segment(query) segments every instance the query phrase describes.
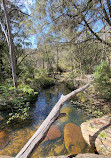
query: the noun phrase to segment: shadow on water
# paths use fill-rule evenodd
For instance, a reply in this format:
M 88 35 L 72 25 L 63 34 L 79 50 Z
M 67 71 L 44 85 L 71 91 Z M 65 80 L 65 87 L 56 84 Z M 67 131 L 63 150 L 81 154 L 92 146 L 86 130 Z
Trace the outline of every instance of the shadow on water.
M 34 152 L 34 153 L 31 158 L 36 158 L 49 156 L 56 155 L 68 155 L 77 154 L 80 152 L 84 153 L 85 152 L 93 152 L 84 141 L 81 135 L 80 129 L 79 125 L 83 122 L 87 120 L 88 118 L 81 109 L 77 109 L 71 102 L 66 102 L 61 111 L 62 113 L 66 113 L 66 116 L 56 121 L 49 131 L 45 139 L 41 144 Z M 66 94 L 70 92 L 63 86 L 65 85 L 59 85 L 61 86 L 56 86 L 52 87 L 49 89 L 42 90 L 38 96 L 37 100 L 34 106 L 32 106 L 30 119 L 29 119 L 23 123 L 20 123 L 14 122 L 10 128 L 5 128 L 4 126 L 4 129 L 0 131 L 2 136 L 0 138 L 0 143 L 2 146 L 0 145 L 0 155 L 2 155 L 15 156 L 21 149 L 35 132 L 41 124 L 45 118 L 46 118 L 53 107 L 59 99 L 61 95 L 62 94 Z M 72 133 L 74 133 L 75 141 L 70 141 L 71 138 L 72 140 L 71 134 L 73 137 Z M 8 140 L 5 145 L 5 142 L 7 136 Z M 79 144 L 83 144 L 82 146 Z M 81 146 L 81 150 L 80 148 L 79 146 Z M 75 149 L 76 153 L 74 151 Z

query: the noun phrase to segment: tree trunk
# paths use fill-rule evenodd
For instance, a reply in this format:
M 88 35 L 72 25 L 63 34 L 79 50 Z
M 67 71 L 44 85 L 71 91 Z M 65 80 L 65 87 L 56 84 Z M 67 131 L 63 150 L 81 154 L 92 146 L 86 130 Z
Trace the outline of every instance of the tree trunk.
M 12 38 L 11 29 L 10 25 L 9 18 L 7 10 L 5 3 L 5 0 L 2 0 L 4 10 L 6 23 L 8 32 L 8 37 L 9 41 L 8 39 L 9 43 L 9 52 L 11 64 L 12 70 L 12 74 L 14 87 L 18 86 L 17 85 L 16 71 L 15 62 L 14 54 L 13 47 L 13 42 Z
M 60 110 L 65 102 L 69 100 L 77 94 L 82 91 L 83 91 L 90 86 L 91 83 L 90 83 L 86 84 L 86 85 L 82 87 L 77 89 L 78 90 L 73 91 L 70 93 L 64 96 L 65 95 L 62 95 L 58 102 L 56 104 L 53 108 L 50 113 L 47 117 L 42 124 L 35 133 L 26 144 L 22 149 L 16 156 L 15 158 L 27 158 L 31 156 L 31 154 L 35 147 L 37 148 L 41 142 L 42 142 L 51 126 L 60 116 L 62 116 L 62 114 L 60 112 Z
M 7 41 L 9 47 L 9 42 L 8 38 L 7 33 L 4 28 L 2 23 L 0 19 L 0 23 L 2 30 L 3 31 Z
M 58 67 L 59 68 L 58 64 L 59 60 L 59 56 L 58 45 L 57 47 L 57 55 L 56 59 L 57 57 L 56 61 L 57 59 L 56 68 L 57 70 L 56 70 L 58 74 Z
M 54 79 L 55 77 L 55 76 L 52 64 L 49 58 L 49 57 L 46 46 L 45 45 L 45 50 L 46 48 L 45 53 L 46 53 L 48 62 L 49 66 L 48 65 L 47 68 L 48 70 L 50 65 L 50 68 L 52 68 L 52 72 Z
M 3 58 L 2 53 L 2 47 L 1 49 L 2 46 L 0 44 L 0 53 L 1 51 L 0 56 L 0 79 L 1 81 L 4 77 L 4 70 L 2 58 Z

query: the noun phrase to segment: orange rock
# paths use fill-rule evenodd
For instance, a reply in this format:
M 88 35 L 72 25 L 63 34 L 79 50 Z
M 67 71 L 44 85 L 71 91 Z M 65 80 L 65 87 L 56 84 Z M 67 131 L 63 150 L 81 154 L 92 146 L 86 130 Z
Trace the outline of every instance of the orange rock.
M 52 125 L 48 132 L 46 137 L 44 141 L 50 140 L 54 140 L 60 137 L 61 135 L 61 133 L 59 129 L 56 125 Z
M 70 123 L 69 123 L 65 125 L 64 132 L 64 136 L 65 146 L 69 153 L 70 154 L 77 154 L 81 152 L 84 148 L 86 144 L 82 136 L 81 130 L 80 127 L 74 124 Z

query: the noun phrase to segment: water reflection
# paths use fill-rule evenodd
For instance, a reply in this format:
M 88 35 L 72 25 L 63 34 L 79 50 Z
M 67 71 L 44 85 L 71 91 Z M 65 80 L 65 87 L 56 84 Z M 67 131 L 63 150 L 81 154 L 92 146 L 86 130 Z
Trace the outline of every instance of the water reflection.
M 74 133 L 79 133 L 75 131 L 80 131 L 80 129 L 78 126 L 88 118 L 81 109 L 78 109 L 69 102 L 63 106 L 61 112 L 66 113 L 66 116 L 56 121 L 49 131 L 47 136 L 40 146 L 35 151 L 33 154 L 32 158 L 37 158 L 55 155 L 64 155 L 80 152 L 92 152 L 92 151 L 87 145 L 84 141 L 82 137 L 78 134 L 78 138 L 76 141 L 74 140 L 70 143 L 68 145 L 69 139 L 74 139 L 69 137 L 72 135 L 71 132 Z M 63 86 L 65 85 L 59 85 L 61 86 L 56 86 L 49 89 L 43 90 L 39 95 L 36 102 L 35 106 L 32 107 L 30 120 L 29 120 L 23 124 L 18 124 L 18 128 L 16 124 L 15 123 L 15 128 L 11 128 L 10 132 L 8 132 L 8 137 L 6 138 L 10 138 L 7 144 L 7 145 L 0 149 L 0 155 L 3 155 L 14 156 L 18 153 L 28 140 L 35 132 L 40 125 L 47 116 L 55 104 L 59 99 L 62 93 L 64 95 L 68 93 L 68 90 Z M 70 127 L 66 129 L 65 127 L 70 123 L 75 124 L 77 125 L 72 125 L 73 129 L 70 133 L 70 128 L 72 129 L 72 127 Z M 76 143 L 83 144 L 80 148 L 77 147 Z M 2 139 L 0 136 L 0 141 L 1 143 Z M 68 136 L 66 137 L 67 134 L 64 133 L 68 133 Z

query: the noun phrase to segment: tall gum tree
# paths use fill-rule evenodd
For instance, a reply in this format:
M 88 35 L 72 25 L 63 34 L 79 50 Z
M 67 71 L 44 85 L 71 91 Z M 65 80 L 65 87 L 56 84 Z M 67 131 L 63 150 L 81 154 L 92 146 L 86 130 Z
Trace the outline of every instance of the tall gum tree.
M 6 0 L 2 0 L 3 8 L 4 10 L 6 23 L 8 32 L 8 40 L 9 52 L 11 64 L 12 70 L 13 84 L 15 88 L 17 85 L 17 83 L 16 71 L 15 62 L 14 51 L 13 46 L 13 42 L 11 30 L 9 18 L 6 6 L 5 1 Z

